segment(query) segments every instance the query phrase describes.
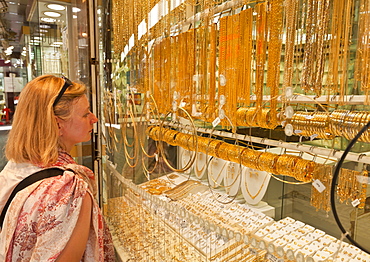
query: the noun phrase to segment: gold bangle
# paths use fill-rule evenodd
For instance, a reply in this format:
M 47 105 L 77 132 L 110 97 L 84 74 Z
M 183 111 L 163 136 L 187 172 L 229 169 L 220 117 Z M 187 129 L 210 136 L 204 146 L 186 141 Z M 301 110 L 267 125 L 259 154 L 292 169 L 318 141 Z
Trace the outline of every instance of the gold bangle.
M 223 142 L 219 140 L 212 139 L 212 141 L 208 144 L 207 151 L 206 153 L 211 156 L 216 157 L 217 157 L 216 153 L 218 149 L 218 148 Z
M 238 108 L 236 114 L 236 124 L 239 126 L 247 126 L 246 118 L 246 114 L 248 110 L 248 108 L 246 107 L 240 107 L 242 108 Z
M 237 163 L 241 163 L 241 155 L 243 151 L 247 149 L 247 148 L 241 146 L 235 145 L 233 145 L 229 147 L 228 152 L 228 159 L 233 162 Z
M 221 143 L 217 148 L 215 153 L 216 155 L 216 157 L 229 161 L 230 159 L 228 157 L 228 150 L 230 146 L 231 145 L 225 142 Z

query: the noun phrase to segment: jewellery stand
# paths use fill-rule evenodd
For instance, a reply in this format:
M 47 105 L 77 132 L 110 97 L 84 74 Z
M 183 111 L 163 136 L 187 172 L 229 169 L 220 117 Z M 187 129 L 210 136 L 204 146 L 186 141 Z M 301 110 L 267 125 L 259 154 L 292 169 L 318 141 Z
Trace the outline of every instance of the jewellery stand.
M 241 190 L 245 200 L 249 204 L 253 205 L 257 205 L 261 201 L 267 190 L 268 185 L 271 177 L 268 173 L 264 171 L 260 171 L 249 168 L 243 168 L 241 187 Z
M 224 179 L 225 190 L 228 195 L 232 196 L 237 195 L 240 187 L 241 173 L 242 175 L 243 166 L 237 163 L 232 162 L 228 162 L 226 168 L 226 173 Z
M 183 168 L 185 167 L 190 160 L 191 158 L 191 152 L 187 150 L 180 147 L 179 147 L 178 151 L 180 156 L 178 161 L 180 162 L 180 167 Z M 193 166 L 183 172 L 186 174 L 188 174 L 192 171 L 193 167 Z
M 216 188 L 220 186 L 222 183 L 224 179 L 226 171 L 226 167 L 227 161 L 213 157 L 210 161 L 209 163 L 208 172 L 209 183 L 212 188 Z

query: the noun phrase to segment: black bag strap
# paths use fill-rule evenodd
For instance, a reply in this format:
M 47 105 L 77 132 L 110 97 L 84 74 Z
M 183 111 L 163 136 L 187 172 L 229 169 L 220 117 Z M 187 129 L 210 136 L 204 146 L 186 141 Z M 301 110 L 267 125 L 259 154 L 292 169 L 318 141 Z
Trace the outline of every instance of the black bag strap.
M 2 228 L 3 222 L 4 221 L 6 212 L 12 200 L 18 192 L 32 184 L 40 180 L 51 177 L 56 176 L 62 175 L 63 174 L 65 170 L 55 167 L 53 168 L 49 168 L 41 170 L 32 174 L 24 179 L 14 188 L 5 205 L 2 211 L 0 218 L 0 228 Z

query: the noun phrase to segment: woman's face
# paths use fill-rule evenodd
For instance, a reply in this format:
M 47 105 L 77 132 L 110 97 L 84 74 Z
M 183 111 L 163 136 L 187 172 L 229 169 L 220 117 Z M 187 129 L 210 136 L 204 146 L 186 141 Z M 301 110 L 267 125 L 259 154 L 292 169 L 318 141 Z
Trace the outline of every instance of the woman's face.
M 64 120 L 57 118 L 60 133 L 60 142 L 65 148 L 67 152 L 70 152 L 75 144 L 82 142 L 90 141 L 93 124 L 97 122 L 98 119 L 96 117 L 90 110 L 90 106 L 86 96 L 84 95 L 76 100 L 72 105 L 71 112 L 71 116 L 68 120 Z

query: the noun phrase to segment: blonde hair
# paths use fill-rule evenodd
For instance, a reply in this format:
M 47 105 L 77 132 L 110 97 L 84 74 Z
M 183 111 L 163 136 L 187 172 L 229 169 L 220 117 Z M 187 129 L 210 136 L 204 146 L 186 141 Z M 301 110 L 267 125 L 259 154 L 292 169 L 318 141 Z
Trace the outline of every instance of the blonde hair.
M 35 164 L 46 166 L 52 165 L 58 159 L 58 150 L 63 147 L 59 140 L 59 130 L 56 117 L 66 120 L 71 116 L 71 104 L 86 93 L 86 89 L 85 85 L 73 82 L 73 86 L 69 86 L 57 104 L 53 107 L 53 103 L 65 82 L 62 78 L 51 75 L 44 75 L 36 78 L 31 81 L 25 86 L 20 95 L 19 101 L 14 115 L 11 132 L 9 132 L 8 139 L 5 150 L 5 154 L 8 160 L 11 160 L 17 163 L 29 162 Z

